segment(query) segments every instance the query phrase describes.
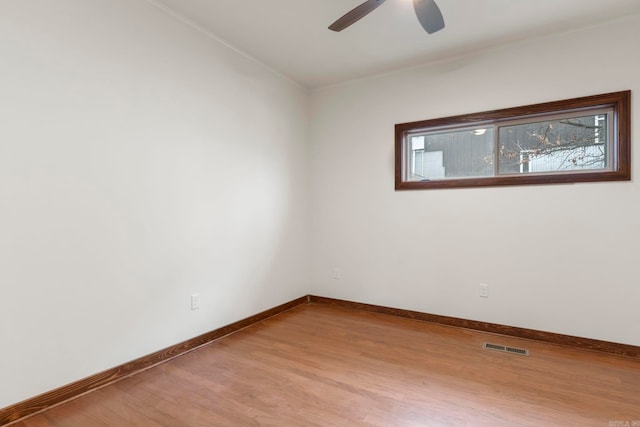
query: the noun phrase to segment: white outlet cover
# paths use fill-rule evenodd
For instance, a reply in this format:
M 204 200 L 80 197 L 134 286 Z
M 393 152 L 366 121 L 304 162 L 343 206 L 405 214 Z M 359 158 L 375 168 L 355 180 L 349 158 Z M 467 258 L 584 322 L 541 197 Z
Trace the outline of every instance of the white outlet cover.
M 191 310 L 196 310 L 200 308 L 200 294 L 192 294 L 191 297 Z
M 480 284 L 480 297 L 487 298 L 489 297 L 489 285 L 487 284 Z

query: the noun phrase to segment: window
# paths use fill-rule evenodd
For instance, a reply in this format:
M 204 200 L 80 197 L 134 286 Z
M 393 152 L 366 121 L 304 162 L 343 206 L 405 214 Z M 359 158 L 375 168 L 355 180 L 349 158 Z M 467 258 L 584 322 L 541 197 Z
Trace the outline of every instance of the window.
M 630 180 L 630 91 L 619 92 L 514 108 L 396 125 L 395 162 L 396 190 L 486 186 Z

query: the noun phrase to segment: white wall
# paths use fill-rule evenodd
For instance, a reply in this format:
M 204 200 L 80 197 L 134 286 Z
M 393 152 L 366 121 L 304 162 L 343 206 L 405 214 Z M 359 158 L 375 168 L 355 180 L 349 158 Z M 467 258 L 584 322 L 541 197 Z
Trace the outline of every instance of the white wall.
M 308 94 L 304 89 L 178 21 L 143 0 L 5 0 L 0 3 L 0 245 L 0 408 L 208 331 L 305 294 L 308 281 Z M 189 309 L 190 293 L 201 293 L 202 309 L 193 312 Z
M 640 57 L 635 54 L 640 36 L 639 15 L 594 28 L 505 47 L 433 65 L 321 89 L 312 93 L 312 292 L 326 296 L 630 344 L 640 345 L 638 250 L 640 238 L 640 186 L 635 182 L 394 192 L 393 148 L 394 124 L 629 89 L 633 90 L 632 123 L 640 123 Z M 490 284 L 490 298 L 479 298 L 479 283 Z M 634 143 L 632 169 L 637 177 L 639 152 Z M 332 278 L 335 267 L 341 268 L 341 280 Z

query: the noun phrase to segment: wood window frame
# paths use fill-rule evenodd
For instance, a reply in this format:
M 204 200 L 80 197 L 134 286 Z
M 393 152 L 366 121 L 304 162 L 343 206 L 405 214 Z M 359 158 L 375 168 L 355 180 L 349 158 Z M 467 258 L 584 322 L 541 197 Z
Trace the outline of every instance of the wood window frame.
M 415 190 L 497 186 L 612 181 L 630 181 L 631 174 L 631 91 L 616 92 L 504 109 L 399 124 L 395 124 L 395 190 Z M 533 174 L 447 179 L 427 181 L 405 181 L 405 150 L 407 135 L 412 132 L 447 127 L 452 129 L 465 128 L 476 125 L 493 125 L 519 118 L 538 117 L 543 118 L 561 113 L 602 107 L 613 109 L 613 159 L 612 169 L 574 172 L 552 172 L 541 174 Z

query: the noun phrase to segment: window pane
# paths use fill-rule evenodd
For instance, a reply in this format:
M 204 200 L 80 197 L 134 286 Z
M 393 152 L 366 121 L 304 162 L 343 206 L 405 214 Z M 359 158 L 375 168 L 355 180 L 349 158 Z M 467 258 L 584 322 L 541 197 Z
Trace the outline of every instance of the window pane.
M 492 176 L 494 173 L 493 128 L 479 128 L 477 129 L 468 129 L 449 132 L 437 132 L 412 135 L 410 138 L 408 158 L 410 168 L 409 181 L 426 181 L 459 178 L 481 177 Z
M 608 168 L 608 131 L 607 126 L 608 114 L 595 114 L 586 116 L 566 118 L 506 126 L 500 126 L 498 133 L 499 137 L 498 170 L 499 174 L 519 174 L 587 170 L 600 170 Z

